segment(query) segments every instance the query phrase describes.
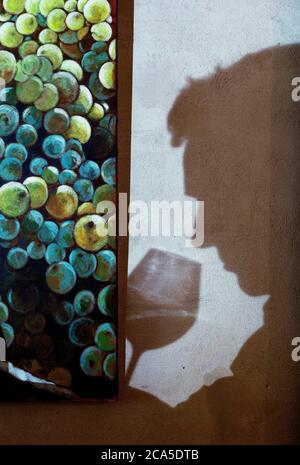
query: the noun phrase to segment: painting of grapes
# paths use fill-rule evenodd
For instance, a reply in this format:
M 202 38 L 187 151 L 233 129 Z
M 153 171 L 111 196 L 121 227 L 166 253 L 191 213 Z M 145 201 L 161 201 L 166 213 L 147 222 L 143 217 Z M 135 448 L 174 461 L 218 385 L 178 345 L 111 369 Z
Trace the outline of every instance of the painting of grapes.
M 110 227 L 115 224 L 115 211 L 109 208 L 115 201 L 116 177 L 116 0 L 2 0 L 0 4 L 0 336 L 5 341 L 6 359 L 1 361 L 1 369 L 12 375 L 16 369 L 24 384 L 40 385 L 39 390 L 56 389 L 57 398 L 82 399 L 112 399 L 117 395 L 117 336 L 116 239 Z

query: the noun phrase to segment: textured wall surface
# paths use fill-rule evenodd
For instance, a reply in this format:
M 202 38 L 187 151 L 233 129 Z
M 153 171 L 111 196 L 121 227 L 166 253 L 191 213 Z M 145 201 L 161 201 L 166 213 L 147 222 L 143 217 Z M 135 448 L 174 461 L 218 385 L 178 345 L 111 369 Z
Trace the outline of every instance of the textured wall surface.
M 0 421 L 1 443 L 39 443 L 142 444 L 299 443 L 299 418 L 300 366 L 291 361 L 291 339 L 300 335 L 299 295 L 298 230 L 300 119 L 299 106 L 291 101 L 291 79 L 300 74 L 300 6 L 298 0 L 226 0 L 179 0 L 175 3 L 168 0 L 135 0 L 133 83 L 131 178 L 131 198 L 148 201 L 159 200 L 201 199 L 205 201 L 205 243 L 201 249 L 186 249 L 183 238 L 131 238 L 129 250 L 127 337 L 128 386 L 124 388 L 119 402 L 113 405 L 2 405 Z M 127 2 L 120 1 L 122 8 L 120 32 L 122 57 L 119 71 L 125 78 L 120 84 L 120 150 L 123 175 L 120 179 L 120 191 L 125 190 L 128 177 L 128 148 L 130 141 L 128 118 L 128 103 L 130 83 L 130 13 Z

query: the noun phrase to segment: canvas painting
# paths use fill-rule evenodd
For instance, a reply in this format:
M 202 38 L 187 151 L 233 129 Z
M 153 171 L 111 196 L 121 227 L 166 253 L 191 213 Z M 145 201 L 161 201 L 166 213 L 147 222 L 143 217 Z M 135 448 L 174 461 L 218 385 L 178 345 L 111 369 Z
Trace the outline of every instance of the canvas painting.
M 0 4 L 0 367 L 0 400 L 108 400 L 117 397 L 117 289 L 116 285 L 117 263 L 115 225 L 116 153 L 116 0 L 2 0 Z

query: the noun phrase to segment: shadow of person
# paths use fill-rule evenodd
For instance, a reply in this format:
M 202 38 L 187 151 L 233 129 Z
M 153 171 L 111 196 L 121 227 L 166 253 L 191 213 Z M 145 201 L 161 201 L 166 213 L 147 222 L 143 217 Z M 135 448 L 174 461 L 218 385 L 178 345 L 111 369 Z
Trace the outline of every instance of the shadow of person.
M 300 45 L 289 45 L 262 51 L 245 57 L 228 69 L 217 69 L 213 75 L 205 79 L 189 81 L 176 100 L 168 116 L 168 125 L 174 147 L 184 146 L 184 178 L 186 195 L 205 201 L 205 247 L 216 246 L 226 269 L 236 273 L 241 289 L 250 296 L 270 295 L 264 314 L 264 326 L 247 341 L 232 364 L 233 377 L 220 379 L 211 386 L 205 387 L 176 409 L 178 415 L 190 414 L 190 428 L 199 432 L 199 442 L 236 443 L 293 443 L 299 441 L 299 368 L 291 359 L 291 342 L 299 330 L 299 213 L 298 209 L 299 185 L 300 106 L 291 99 L 292 79 L 300 73 Z
M 300 156 L 300 122 L 299 105 L 291 100 L 291 81 L 300 71 L 300 45 L 291 45 L 267 50 L 247 56 L 227 69 L 219 69 L 209 78 L 190 81 L 177 98 L 169 115 L 169 126 L 174 146 L 184 145 L 184 167 L 185 189 L 188 195 L 205 202 L 205 247 L 216 246 L 227 270 L 236 273 L 241 289 L 250 296 L 269 295 L 263 327 L 246 342 L 231 365 L 233 376 L 219 379 L 211 385 L 204 387 L 174 409 L 148 393 L 127 386 L 119 402 L 112 405 L 65 405 L 63 410 L 55 404 L 31 408 L 29 416 L 25 404 L 18 409 L 1 406 L 1 440 L 11 445 L 16 435 L 16 424 L 21 425 L 22 443 L 35 443 L 136 444 L 231 444 L 274 443 L 290 444 L 299 442 L 299 399 L 300 385 L 299 366 L 291 361 L 291 339 L 299 334 L 299 220 L 298 209 Z M 129 279 L 129 289 L 127 334 L 137 353 L 164 345 L 179 338 L 191 328 L 196 315 L 195 307 L 187 321 L 176 319 L 172 327 L 172 320 L 178 308 L 166 308 L 169 317 L 142 318 L 137 322 L 137 316 L 162 304 L 162 300 L 154 299 L 156 290 L 147 288 L 153 277 L 156 284 L 169 270 L 163 263 L 163 256 L 152 251 L 138 266 Z M 187 285 L 182 272 L 173 272 L 166 293 L 171 296 L 171 290 Z M 149 273 L 149 265 L 154 261 L 160 266 Z M 198 298 L 197 283 L 192 285 L 194 298 Z M 195 282 L 201 277 L 198 269 Z M 167 257 L 171 265 L 174 257 Z M 180 306 L 180 311 L 191 309 Z M 195 357 L 206 356 L 198 352 Z M 215 289 L 220 294 L 224 289 Z

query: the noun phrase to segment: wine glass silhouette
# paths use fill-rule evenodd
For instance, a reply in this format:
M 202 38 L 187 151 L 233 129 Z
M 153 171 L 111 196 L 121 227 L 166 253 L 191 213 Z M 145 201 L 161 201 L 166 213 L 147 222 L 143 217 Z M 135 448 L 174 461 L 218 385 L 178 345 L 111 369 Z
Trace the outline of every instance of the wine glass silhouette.
M 133 351 L 126 376 L 127 384 L 130 381 L 139 359 L 143 352 L 163 347 L 181 338 L 193 325 L 197 317 L 199 302 L 200 268 L 200 264 L 175 254 L 156 249 L 151 249 L 133 271 L 129 277 L 128 284 L 127 313 L 127 338 L 131 342 Z

